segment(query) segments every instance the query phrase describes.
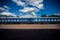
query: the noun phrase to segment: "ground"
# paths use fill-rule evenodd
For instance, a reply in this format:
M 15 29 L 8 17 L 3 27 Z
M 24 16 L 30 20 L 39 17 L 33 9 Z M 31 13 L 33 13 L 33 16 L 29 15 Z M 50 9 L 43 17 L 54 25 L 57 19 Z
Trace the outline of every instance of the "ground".
M 0 29 L 60 29 L 60 24 L 0 24 Z

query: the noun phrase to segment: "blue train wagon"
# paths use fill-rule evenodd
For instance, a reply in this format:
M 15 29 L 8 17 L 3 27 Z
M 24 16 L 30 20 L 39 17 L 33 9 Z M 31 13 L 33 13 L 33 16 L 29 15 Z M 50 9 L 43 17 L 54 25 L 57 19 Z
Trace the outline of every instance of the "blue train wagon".
M 32 23 L 60 23 L 60 18 L 0 18 L 0 24 L 5 24 L 3 23 L 7 24 L 5 23 L 9 24 L 11 23 L 14 24 L 16 23 L 17 24 L 23 23 L 21 24 L 25 23 L 29 23 L 27 24 Z

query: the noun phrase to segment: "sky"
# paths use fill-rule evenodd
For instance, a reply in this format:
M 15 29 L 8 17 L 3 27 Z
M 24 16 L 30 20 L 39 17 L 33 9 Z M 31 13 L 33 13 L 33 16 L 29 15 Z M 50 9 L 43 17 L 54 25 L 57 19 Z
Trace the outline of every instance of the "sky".
M 51 15 L 52 14 L 60 14 L 60 0 L 0 0 L 0 14 L 5 15 L 14 15 L 12 16 L 20 15 L 21 16 L 28 15 L 41 16 L 41 14 Z

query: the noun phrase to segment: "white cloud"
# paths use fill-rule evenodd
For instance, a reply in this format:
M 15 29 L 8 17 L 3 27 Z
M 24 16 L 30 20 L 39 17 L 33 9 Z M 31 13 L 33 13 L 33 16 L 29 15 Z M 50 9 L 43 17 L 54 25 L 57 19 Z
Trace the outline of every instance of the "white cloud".
M 0 7 L 0 11 L 10 11 L 2 7 Z
M 1 15 L 13 16 L 17 16 L 15 14 L 8 12 L 2 12 Z
M 43 7 L 43 3 L 42 5 L 43 0 L 25 0 L 27 3 L 40 9 Z
M 53 15 L 59 15 L 60 17 L 60 13 L 56 13 Z
M 0 7 L 0 10 L 6 10 L 2 7 Z
M 10 12 L 9 11 L 10 8 L 9 7 L 4 5 L 3 7 L 0 7 L 0 11 L 2 11 L 0 14 L 1 15 L 13 16 L 17 16 L 16 15 Z
M 27 7 L 23 8 L 25 9 L 18 10 L 21 12 L 27 14 L 31 14 L 36 16 L 35 11 L 37 11 L 37 9 L 33 7 L 29 7 L 31 8 Z
M 33 18 L 34 16 L 27 14 L 28 15 L 20 16 L 22 18 Z
M 20 0 L 11 0 L 16 3 L 18 4 L 16 5 L 24 6 L 31 5 L 36 7 L 40 9 L 44 8 L 43 7 L 43 3 L 42 5 L 43 0 L 24 0 L 27 2 L 23 2 Z
M 43 9 L 43 4 L 38 4 L 40 5 L 37 5 L 38 8 Z
M 6 5 L 2 6 L 7 9 L 11 9 L 7 6 Z
M 33 15 L 36 16 L 35 12 L 32 12 Z
M 36 4 L 41 3 L 44 1 L 42 0 L 32 0 L 35 1 Z
M 43 4 L 43 0 L 23 0 L 26 2 L 22 2 L 22 0 L 11 0 L 14 2 L 18 5 L 25 7 L 24 8 L 19 10 L 20 12 L 28 14 L 32 14 L 36 16 L 35 12 L 37 12 L 39 10 L 44 8 L 42 2 Z M 28 5 L 32 5 L 34 7 L 29 7 Z
M 20 12 L 27 13 L 36 11 L 36 9 L 34 8 L 25 7 L 24 9 L 19 10 Z
M 25 5 L 25 2 L 23 2 L 20 0 L 11 0 L 14 2 L 18 5 L 23 6 Z

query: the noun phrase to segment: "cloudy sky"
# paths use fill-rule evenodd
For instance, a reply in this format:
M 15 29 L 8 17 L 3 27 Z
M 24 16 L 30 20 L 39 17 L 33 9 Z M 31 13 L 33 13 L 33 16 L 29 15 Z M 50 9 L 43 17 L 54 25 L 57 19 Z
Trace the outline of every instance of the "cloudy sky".
M 58 0 L 0 0 L 0 14 L 5 15 L 13 15 L 14 16 L 19 15 L 23 15 L 21 16 L 29 14 L 30 15 L 41 16 L 39 15 L 44 14 L 48 15 L 58 13 L 59 15 L 60 11 L 60 1 Z

